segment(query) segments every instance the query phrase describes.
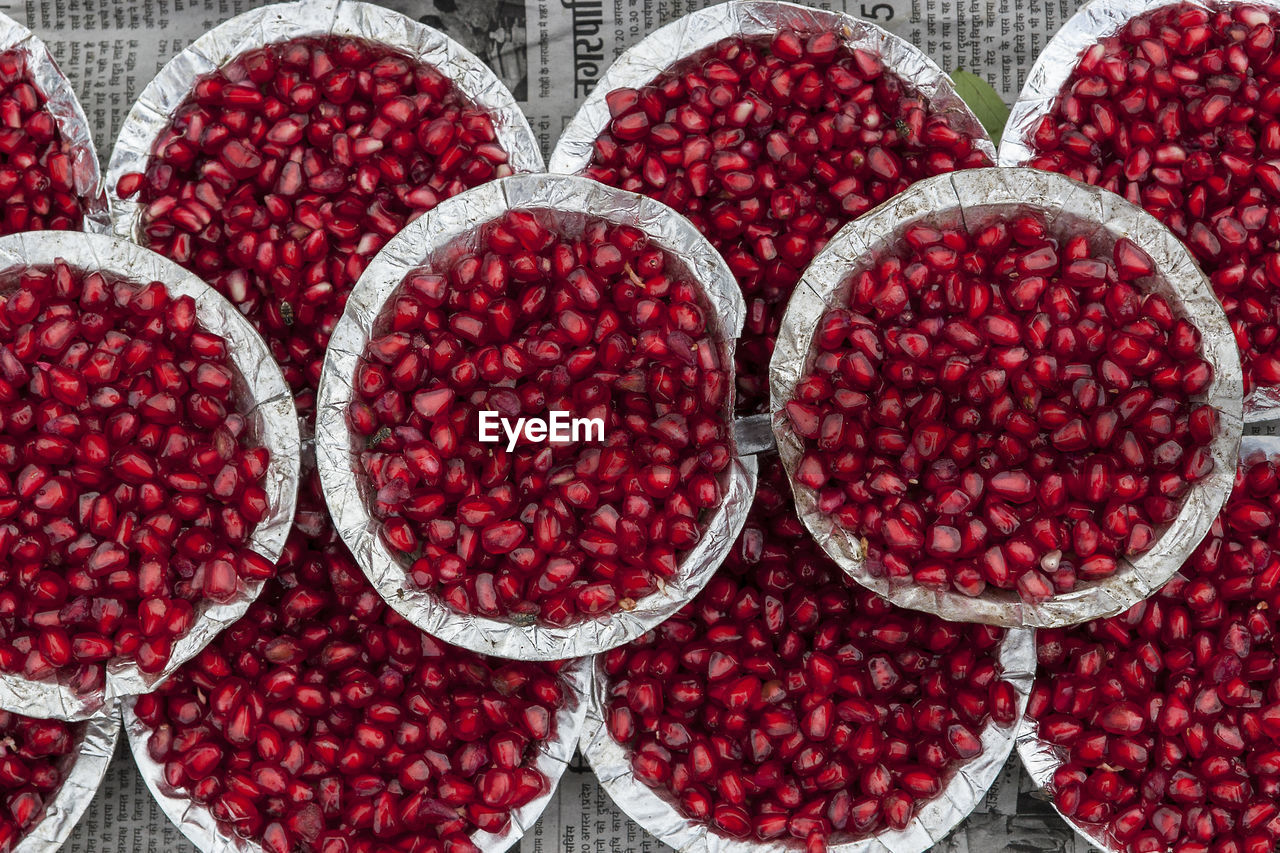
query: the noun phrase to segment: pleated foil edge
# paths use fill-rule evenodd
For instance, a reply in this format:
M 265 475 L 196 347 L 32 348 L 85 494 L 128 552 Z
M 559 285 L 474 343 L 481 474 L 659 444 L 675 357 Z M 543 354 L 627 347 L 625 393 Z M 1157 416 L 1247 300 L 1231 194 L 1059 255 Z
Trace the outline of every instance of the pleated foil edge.
M 801 519 L 827 553 L 858 582 L 903 607 L 930 612 L 954 621 L 971 621 L 1006 626 L 1059 627 L 1118 613 L 1154 592 L 1174 575 L 1203 538 L 1231 491 L 1242 431 L 1243 378 L 1238 351 L 1226 317 L 1186 247 L 1154 218 L 1112 193 L 1051 173 L 1025 168 L 991 168 L 960 171 L 923 180 L 842 229 L 810 264 L 787 309 L 770 368 L 771 410 L 778 446 L 793 489 Z M 866 567 L 861 539 L 818 510 L 814 493 L 792 477 L 803 447 L 782 410 L 811 361 L 812 338 L 822 315 L 831 307 L 845 307 L 851 278 L 895 246 L 904 226 L 915 221 L 950 222 L 957 217 L 970 231 L 985 225 L 999 209 L 1004 217 L 1033 212 L 1042 214 L 1051 229 L 1055 220 L 1064 216 L 1076 233 L 1094 238 L 1107 251 L 1118 237 L 1129 237 L 1153 257 L 1159 278 L 1152 286 L 1169 300 L 1176 316 L 1185 316 L 1202 331 L 1204 356 L 1215 368 L 1213 385 L 1197 401 L 1210 403 L 1219 413 L 1219 433 L 1211 445 L 1216 468 L 1208 477 L 1192 486 L 1176 518 L 1159 536 L 1150 550 L 1133 560 L 1121 560 L 1115 575 L 1098 581 L 1082 582 L 1071 592 L 1037 603 L 1022 602 L 1015 591 L 990 588 L 978 597 L 923 588 L 907 579 L 893 581 L 873 574 Z
M 407 274 L 440 257 L 440 253 L 478 239 L 481 226 L 514 209 L 542 209 L 640 228 L 654 243 L 683 263 L 691 280 L 699 284 L 726 343 L 726 365 L 732 370 L 733 340 L 740 336 L 746 306 L 724 261 L 688 221 L 657 201 L 580 178 L 544 174 L 508 177 L 476 187 L 447 200 L 406 227 L 379 252 L 362 275 L 333 334 L 325 360 L 317 404 L 316 459 L 335 526 L 367 576 L 384 599 L 415 626 L 443 640 L 480 653 L 527 660 L 554 660 L 593 654 L 623 644 L 662 622 L 690 600 L 708 581 L 728 553 L 744 524 L 756 488 L 756 459 L 736 455 L 721 479 L 723 500 L 705 526 L 699 544 L 682 556 L 677 574 L 663 588 L 638 600 L 633 610 L 620 610 L 567 626 L 529 625 L 453 611 L 437 594 L 417 588 L 407 576 L 407 558 L 393 554 L 380 536 L 381 522 L 371 517 L 366 499 L 367 477 L 360 468 L 357 445 L 346 420 L 356 370 L 375 326 Z M 724 410 L 726 424 L 732 421 L 732 394 Z
M 274 563 L 279 559 L 292 522 L 299 478 L 299 435 L 292 395 L 267 347 L 246 319 L 224 298 L 189 271 L 150 251 L 106 235 L 46 230 L 0 237 L 0 277 L 12 275 L 33 266 L 51 267 L 59 258 L 80 271 L 97 272 L 140 284 L 159 281 L 165 284 L 171 297 L 192 296 L 200 328 L 227 339 L 229 357 L 237 373 L 236 392 L 254 438 L 269 450 L 270 458 L 262 485 L 268 495 L 269 514 L 254 529 L 247 546 Z M 25 715 L 72 720 L 86 719 L 123 696 L 149 692 L 207 645 L 221 630 L 241 617 L 262 589 L 263 581 L 246 584 L 241 578 L 232 602 L 196 601 L 196 619 L 191 629 L 173 643 L 171 658 L 161 673 L 143 673 L 135 663 L 118 660 L 108 663 L 105 693 L 84 695 L 74 693 L 63 681 L 34 681 L 14 673 L 0 673 L 0 708 Z

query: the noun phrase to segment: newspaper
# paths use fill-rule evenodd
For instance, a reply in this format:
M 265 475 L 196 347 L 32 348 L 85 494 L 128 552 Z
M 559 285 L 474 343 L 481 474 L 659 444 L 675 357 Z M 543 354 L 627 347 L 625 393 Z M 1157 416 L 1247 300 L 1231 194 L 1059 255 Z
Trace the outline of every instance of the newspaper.
M 521 102 L 546 154 L 586 93 L 616 56 L 648 33 L 690 11 L 712 4 L 709 0 L 381 0 L 386 5 L 447 33 L 487 62 Z M 106 163 L 116 131 L 137 94 L 170 58 L 210 27 L 261 3 L 233 0 L 0 0 L 0 10 L 33 29 L 47 44 L 74 85 L 94 132 L 99 156 Z M 870 19 L 923 48 L 945 71 L 966 70 L 984 76 L 1010 105 L 1040 48 L 1083 0 L 838 0 L 813 4 Z M 1032 789 L 1014 757 L 979 809 L 949 838 L 934 849 L 942 853 L 1088 853 L 1089 849 Z M 646 853 L 668 849 L 624 817 L 581 764 L 567 772 L 544 817 L 519 844 L 519 853 Z M 98 795 L 63 851 L 74 853 L 196 853 L 150 798 L 123 744 Z

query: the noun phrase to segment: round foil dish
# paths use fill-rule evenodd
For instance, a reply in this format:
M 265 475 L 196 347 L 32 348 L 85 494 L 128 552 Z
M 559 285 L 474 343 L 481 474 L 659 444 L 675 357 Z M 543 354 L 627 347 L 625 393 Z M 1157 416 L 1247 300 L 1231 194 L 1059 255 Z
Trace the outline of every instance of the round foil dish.
M 849 840 L 836 833 L 827 841 L 829 853 L 923 853 L 938 844 L 966 818 L 994 784 L 1014 748 L 1035 671 L 1035 631 L 1027 629 L 1009 629 L 998 650 L 1003 679 L 1012 683 L 1017 693 L 1017 719 L 1005 726 L 990 720 L 981 732 L 982 753 L 956 767 L 940 792 L 922 805 L 903 830 L 888 828 L 868 837 Z M 608 677 L 602 668 L 601 656 L 595 658 L 589 705 L 579 749 L 613 802 L 640 826 L 669 846 L 691 853 L 791 853 L 805 849 L 805 840 L 792 838 L 769 841 L 735 839 L 718 833 L 706 823 L 694 822 L 680 812 L 667 791 L 648 787 L 636 778 L 630 750 L 613 739 L 607 726 L 605 710 L 609 697 Z
M 1128 835 L 1125 842 L 1108 832 L 1109 817 L 1105 822 L 1083 823 L 1062 812 L 1056 795 L 1048 793 L 1053 786 L 1055 774 L 1071 756 L 1070 749 L 1040 737 L 1040 723 L 1029 716 L 1023 716 L 1017 736 L 1017 752 L 1029 777 L 1045 793 L 1054 808 L 1080 837 L 1092 847 L 1104 853 L 1125 853 L 1130 843 L 1140 841 L 1136 831 Z M 1280 438 L 1273 436 L 1244 436 L 1240 449 L 1240 461 L 1246 461 L 1257 453 L 1273 461 L 1280 458 Z M 1180 801 L 1172 801 L 1167 793 L 1143 804 L 1147 814 L 1172 802 L 1182 810 L 1193 805 Z M 1163 600 L 1169 605 L 1182 602 L 1185 597 L 1179 593 Z M 1249 754 L 1259 754 L 1267 744 L 1263 742 L 1251 745 Z M 1055 683 L 1057 674 L 1042 673 L 1048 683 Z M 1152 675 L 1173 678 L 1167 669 L 1162 669 Z M 1060 712 L 1052 711 L 1044 716 L 1062 717 Z M 1236 603 L 1249 604 L 1247 599 L 1238 599 Z M 1156 761 L 1153 757 L 1147 766 L 1154 767 Z M 1158 698 L 1168 701 L 1168 694 L 1162 694 Z M 1167 654 L 1177 649 L 1162 649 Z M 1100 728 L 1093 728 L 1094 732 L 1105 732 Z M 1108 740 L 1117 737 L 1108 733 Z M 1264 601 L 1260 606 L 1265 609 L 1267 605 Z
M 110 228 L 110 214 L 97 156 L 88 122 L 72 85 L 59 68 L 46 45 L 27 28 L 5 15 L 0 14 L 0 54 L 16 54 L 25 64 L 25 72 L 36 90 L 45 100 L 43 106 L 52 116 L 69 161 L 70 179 L 74 194 L 81 200 L 83 220 L 74 230 L 105 232 Z
M 238 375 L 232 379 L 252 434 L 271 455 L 261 485 L 267 496 L 267 513 L 244 545 L 274 564 L 281 554 L 294 512 L 300 457 L 297 419 L 292 400 L 280 372 L 257 333 L 229 303 L 191 273 L 157 255 L 128 242 L 102 235 L 67 232 L 35 232 L 0 237 L 0 275 L 14 275 L 32 266 L 51 267 L 60 259 L 74 269 L 101 272 L 114 279 L 134 283 L 163 282 L 172 297 L 190 296 L 194 301 L 198 326 L 227 340 L 230 365 Z M 107 661 L 105 690 L 101 693 L 76 693 L 65 680 L 33 680 L 16 673 L 0 673 L 0 707 L 20 713 L 71 720 L 88 718 L 113 703 L 117 697 L 149 692 L 245 612 L 263 585 L 238 579 L 235 596 L 223 604 L 206 598 L 196 602 L 195 621 L 186 633 L 174 639 L 169 661 L 158 673 L 143 672 L 134 660 L 118 659 Z
M 512 812 L 510 824 L 500 833 L 477 831 L 470 836 L 472 842 L 484 853 L 501 853 L 516 843 L 536 822 L 556 794 L 558 783 L 574 754 L 587 712 L 586 699 L 590 681 L 590 660 L 572 661 L 560 672 L 571 688 L 564 706 L 556 713 L 554 738 L 541 744 L 534 765 L 548 781 L 547 791 Z M 202 853 L 266 853 L 260 843 L 238 836 L 218 820 L 207 806 L 193 801 L 187 794 L 172 787 L 165 781 L 163 765 L 152 759 L 147 748 L 153 732 L 134 714 L 135 698 L 128 698 L 122 704 L 124 726 L 129 746 L 143 780 L 164 813 Z
M 696 288 L 705 327 L 724 352 L 710 355 L 731 372 L 732 342 L 742 326 L 743 302 L 723 262 L 689 223 L 658 202 L 578 178 L 559 176 L 515 176 L 480 186 L 442 203 L 405 229 L 374 259 L 354 290 L 327 354 L 319 398 L 316 443 L 317 462 L 337 529 L 366 574 L 385 599 L 410 622 L 445 641 L 484 654 L 531 660 L 553 660 L 586 655 L 622 644 L 664 620 L 707 583 L 744 524 L 755 482 L 755 458 L 741 458 L 730 434 L 724 438 L 729 457 L 715 475 L 719 504 L 704 504 L 697 543 L 682 552 L 664 583 L 630 602 L 619 595 L 617 609 L 560 626 L 532 618 L 497 618 L 461 611 L 447 604 L 440 594 L 418 587 L 410 576 L 412 557 L 391 551 L 383 534 L 386 526 L 371 515 L 372 484 L 360 459 L 371 442 L 353 431 L 347 413 L 357 396 L 356 383 L 367 345 L 390 325 L 396 295 L 407 278 L 426 269 L 440 269 L 476 246 L 484 226 L 519 210 L 545 215 L 552 231 L 574 235 L 593 222 L 612 228 L 626 227 L 683 267 L 678 276 Z M 725 391 L 722 424 L 731 424 L 732 391 Z M 478 429 L 478 415 L 460 429 Z M 373 439 L 390 432 L 385 426 Z
M 1226 9 L 1250 7 L 1268 11 L 1273 15 L 1280 11 L 1280 4 L 1272 0 L 1215 0 L 1209 3 L 1198 0 L 1092 0 L 1081 7 L 1048 42 L 1029 72 L 1024 86 L 1012 108 L 999 149 L 999 166 L 1027 166 L 1038 156 L 1033 137 L 1040 122 L 1054 112 L 1063 89 L 1075 71 L 1084 52 L 1111 39 L 1134 19 L 1165 9 L 1207 10 L 1211 13 Z M 1258 383 L 1244 398 L 1245 423 L 1260 423 L 1280 418 L 1280 386 Z M 1216 272 L 1211 262 L 1198 263 L 1210 277 Z M 1183 102 L 1180 95 L 1161 95 L 1168 103 Z M 1154 180 L 1149 177 L 1143 183 L 1151 184 Z M 1215 160 L 1219 152 L 1210 151 Z
M 1027 169 L 970 170 L 923 181 L 843 229 L 811 264 L 790 304 L 771 367 L 773 425 L 779 449 L 796 494 L 801 518 L 829 555 L 856 580 L 898 604 L 959 621 L 975 621 L 1006 626 L 1057 627 L 1117 613 L 1162 587 L 1199 543 L 1231 490 L 1240 436 L 1243 380 L 1233 338 L 1221 309 L 1185 247 L 1154 219 L 1111 193 L 1058 176 Z M 1211 407 L 1217 433 L 1202 446 L 1214 463 L 1206 476 L 1190 481 L 1184 497 L 1165 506 L 1171 521 L 1150 526 L 1148 548 L 1129 559 L 1119 549 L 1111 573 L 1074 582 L 1072 589 L 1035 597 L 985 583 L 973 594 L 961 593 L 950 577 L 926 587 L 907 577 L 867 564 L 867 540 L 818 508 L 816 491 L 796 479 L 805 444 L 785 411 L 803 377 L 813 368 L 819 322 L 830 309 L 835 314 L 847 306 L 854 280 L 869 274 L 887 253 L 903 251 L 903 234 L 915 225 L 934 230 L 952 227 L 973 233 L 1024 214 L 1039 216 L 1052 235 L 1088 238 L 1109 255 L 1122 238 L 1145 251 L 1149 268 L 1141 291 L 1158 295 L 1168 304 L 1172 323 L 1182 318 L 1200 332 L 1199 353 L 1213 373 L 1200 392 L 1189 394 L 1185 406 Z M 1053 573 L 1060 563 L 1030 564 L 1039 575 Z M 1106 500 L 1090 502 L 1099 514 Z M 1010 367 L 1009 382 L 1014 382 L 1017 365 Z M 1102 394 L 1116 394 L 1098 383 Z

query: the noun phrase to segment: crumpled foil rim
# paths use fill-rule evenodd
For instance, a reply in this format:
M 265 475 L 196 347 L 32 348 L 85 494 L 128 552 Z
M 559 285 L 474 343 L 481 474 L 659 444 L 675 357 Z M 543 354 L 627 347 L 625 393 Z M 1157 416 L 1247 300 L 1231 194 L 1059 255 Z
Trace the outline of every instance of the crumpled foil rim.
M 934 112 L 952 116 L 956 130 L 975 138 L 975 145 L 994 160 L 997 153 L 985 129 L 956 92 L 948 76 L 920 48 L 870 22 L 851 15 L 772 0 L 733 0 L 696 11 L 656 30 L 621 54 L 599 79 L 597 85 L 562 132 L 548 163 L 550 173 L 573 174 L 582 172 L 592 159 L 594 142 L 611 120 L 605 96 L 619 88 L 641 88 L 677 63 L 729 36 L 769 36 L 788 26 L 802 32 L 837 31 L 848 48 L 866 50 L 884 59 L 887 69 L 914 88 L 926 100 Z
M 1047 793 L 1055 772 L 1065 762 L 1067 755 L 1063 749 L 1038 737 L 1036 721 L 1024 715 L 1020 723 L 1017 736 L 1017 754 L 1028 775 L 1034 783 L 1045 795 L 1055 811 L 1084 841 L 1103 853 L 1125 853 L 1125 848 L 1114 846 L 1109 842 L 1103 826 L 1082 824 L 1063 814 L 1058 807 L 1056 799 Z M 1280 457 L 1280 436 L 1259 436 L 1247 435 L 1242 438 L 1239 457 L 1240 461 L 1247 461 L 1254 452 L 1261 452 L 1273 459 Z
M 71 156 L 74 191 L 84 204 L 82 230 L 97 233 L 107 233 L 111 219 L 107 195 L 104 188 L 97 154 L 88 121 L 71 83 L 62 72 L 45 43 L 25 27 L 6 15 L 0 13 L 0 52 L 15 50 L 21 52 L 27 60 L 27 71 L 35 87 L 45 99 L 45 106 L 53 116 L 65 150 Z
M 512 811 L 509 826 L 500 833 L 476 831 L 469 837 L 485 853 L 502 853 L 516 843 L 537 821 L 555 794 L 560 780 L 574 754 L 587 713 L 587 698 L 590 687 L 590 659 L 583 658 L 568 662 L 560 673 L 568 687 L 565 704 L 555 715 L 555 737 L 538 745 L 534 766 L 548 779 L 547 791 L 523 806 Z M 166 816 L 202 853 L 266 853 L 259 842 L 236 835 L 218 821 L 210 807 L 194 802 L 187 794 L 168 785 L 164 777 L 163 764 L 152 759 L 147 749 L 153 731 L 137 717 L 134 711 L 136 696 L 122 701 L 122 714 L 129 747 L 143 781 Z
M 77 269 L 100 272 L 136 283 L 163 282 L 172 297 L 192 296 L 200 328 L 227 339 L 229 358 L 238 374 L 236 391 L 254 436 L 269 450 L 270 458 L 262 484 L 267 493 L 270 512 L 256 527 L 246 545 L 273 562 L 278 561 L 293 520 L 299 476 L 299 436 L 293 398 L 280 370 L 255 330 L 233 306 L 194 274 L 151 251 L 107 235 L 45 230 L 0 237 L 0 278 L 36 266 L 52 266 L 59 258 Z M 235 599 L 223 604 L 204 599 L 196 603 L 196 619 L 189 631 L 173 642 L 170 660 L 160 673 L 143 673 L 133 661 L 116 659 L 107 664 L 105 692 L 79 696 L 60 680 L 34 681 L 16 673 L 0 673 L 0 708 L 22 714 L 72 720 L 88 718 L 121 696 L 150 692 L 192 656 L 197 655 L 222 629 L 240 618 L 260 592 L 263 581 L 247 584 L 240 578 Z
M 105 707 L 88 719 L 69 724 L 80 728 L 76 747 L 66 757 L 65 778 L 51 798 L 47 800 L 40 818 L 29 829 L 13 849 L 12 853 L 56 853 L 66 841 L 95 796 L 109 767 L 122 728 L 116 708 L 113 704 Z
M 466 101 L 491 113 L 499 145 L 509 154 L 509 164 L 516 172 L 542 172 L 545 164 L 539 146 L 526 117 L 510 92 L 483 61 L 445 34 L 390 9 L 354 0 L 300 0 L 255 8 L 216 26 L 171 59 L 144 89 L 123 122 L 108 164 L 107 185 L 112 207 L 111 227 L 116 236 L 146 244 L 141 227 L 143 207 L 136 199 L 120 199 L 115 189 L 120 178 L 130 172 L 145 172 L 155 140 L 169 127 L 174 114 L 200 79 L 248 51 L 292 39 L 332 35 L 359 37 L 401 51 L 446 75 Z
M 1005 727 L 990 720 L 981 733 L 982 754 L 956 767 L 940 793 L 923 805 L 904 830 L 886 830 L 866 838 L 842 841 L 837 833 L 827 847 L 830 853 L 922 853 L 942 841 L 970 814 L 997 779 L 1014 747 L 1033 682 L 1037 660 L 1034 629 L 1008 629 L 998 652 L 1004 678 L 1012 683 L 1017 692 L 1017 718 Z M 608 703 L 608 677 L 603 668 L 603 656 L 597 655 L 592 669 L 591 698 L 579 748 L 599 781 L 616 805 L 643 829 L 682 853 L 795 853 L 806 848 L 804 840 L 770 841 L 743 841 L 718 834 L 708 825 L 682 816 L 668 791 L 650 788 L 636 778 L 631 766 L 631 751 L 613 739 L 608 730 L 605 711 Z
M 1132 19 L 1168 6 L 1186 6 L 1216 12 L 1225 4 L 1191 0 L 1091 0 L 1069 18 L 1047 44 L 1028 73 L 1024 86 L 1012 108 L 1000 145 L 998 163 L 1002 166 L 1020 166 L 1028 163 L 1037 155 L 1028 141 L 1040 120 L 1052 111 L 1063 87 L 1075 69 L 1082 53 L 1094 44 L 1114 35 Z M 1280 386 L 1256 386 L 1244 401 L 1244 420 L 1251 424 L 1280 419 Z M 1280 0 L 1248 0 L 1248 4 L 1280 11 Z M 1225 5 L 1247 5 L 1229 0 Z
M 1242 430 L 1243 379 L 1238 351 L 1224 313 L 1187 248 L 1155 218 L 1112 193 L 1051 173 L 1025 168 L 992 168 L 960 171 L 923 180 L 842 229 L 818 255 L 806 271 L 786 311 L 770 367 L 771 411 L 775 435 L 801 518 L 823 549 L 855 580 L 901 606 L 960 621 L 973 621 L 1006 626 L 1059 627 L 1118 613 L 1154 592 L 1176 573 L 1204 537 L 1231 490 Z M 1073 591 L 1036 603 L 1023 602 L 1015 591 L 990 588 L 978 597 L 925 588 L 910 581 L 874 576 L 865 566 L 860 538 L 817 509 L 814 492 L 792 476 L 804 448 L 782 409 L 811 363 L 813 335 L 827 308 L 844 306 L 852 276 L 872 263 L 875 255 L 894 247 L 905 224 L 959 216 L 969 229 L 979 228 L 998 206 L 1007 215 L 1040 212 L 1050 227 L 1061 216 L 1076 233 L 1110 242 L 1127 235 L 1150 254 L 1161 277 L 1151 285 L 1168 299 L 1176 315 L 1188 317 L 1202 333 L 1204 354 L 1215 370 L 1214 382 L 1199 401 L 1212 404 L 1219 414 L 1219 433 L 1211 445 L 1215 471 L 1191 488 L 1175 520 L 1159 536 L 1149 551 L 1132 560 L 1120 560 L 1116 573 L 1107 579 L 1079 583 Z
M 641 229 L 654 243 L 684 263 L 691 280 L 699 284 L 725 341 L 726 368 L 732 381 L 733 345 L 744 323 L 745 303 L 726 264 L 694 226 L 668 207 L 652 199 L 581 178 L 544 174 L 512 176 L 484 184 L 448 199 L 407 226 L 385 246 L 369 264 L 351 294 L 343 316 L 332 335 L 323 368 L 317 403 L 316 459 L 335 526 L 361 568 L 384 599 L 413 625 L 447 642 L 479 653 L 526 660 L 553 660 L 593 654 L 628 642 L 672 615 L 710 580 L 744 525 L 756 484 L 756 459 L 735 453 L 735 459 L 721 475 L 722 502 L 704 526 L 699 544 L 682 556 L 677 574 L 662 588 L 638 600 L 633 611 L 619 610 L 564 627 L 525 624 L 453 611 L 437 594 L 418 588 L 407 575 L 408 558 L 393 554 L 379 534 L 382 523 L 371 517 L 366 497 L 368 486 L 346 417 L 356 371 L 375 326 L 407 275 L 477 238 L 482 226 L 512 209 L 540 209 L 596 218 Z M 733 394 L 728 394 L 724 413 L 726 425 L 732 423 Z

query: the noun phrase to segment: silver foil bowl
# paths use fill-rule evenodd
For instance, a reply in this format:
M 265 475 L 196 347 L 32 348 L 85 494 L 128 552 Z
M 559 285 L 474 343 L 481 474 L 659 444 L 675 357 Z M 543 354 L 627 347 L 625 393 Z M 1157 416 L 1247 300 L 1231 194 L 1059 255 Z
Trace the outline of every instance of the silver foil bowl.
M 981 732 L 982 754 L 956 767 L 939 795 L 923 804 L 904 830 L 883 830 L 873 836 L 850 840 L 836 833 L 828 840 L 829 853 L 922 853 L 938 844 L 968 816 L 994 784 L 1013 749 L 1034 678 L 1036 664 L 1035 635 L 1031 629 L 1009 629 L 998 651 L 1004 678 L 1013 684 L 1017 692 L 1018 717 L 1007 727 L 990 721 Z M 803 840 L 745 841 L 718 834 L 709 825 L 691 820 L 680 813 L 673 797 L 664 789 L 651 788 L 636 779 L 631 764 L 631 752 L 611 737 L 606 722 L 609 684 L 601 656 L 596 656 L 589 705 L 580 748 L 599 781 L 616 805 L 642 828 L 682 853 L 796 853 L 805 849 Z
M 269 514 L 255 529 L 246 545 L 274 563 L 279 559 L 293 519 L 299 474 L 299 436 L 293 399 L 280 371 L 257 332 L 229 302 L 193 274 L 158 255 L 133 244 L 104 235 L 47 230 L 0 237 L 0 277 L 11 276 L 33 266 L 50 267 L 59 259 L 80 270 L 101 272 L 116 279 L 142 284 L 160 280 L 173 298 L 188 295 L 194 299 L 199 327 L 227 339 L 230 359 L 237 375 L 237 397 L 255 438 L 270 451 L 270 460 L 262 485 L 268 494 Z M 262 581 L 247 584 L 241 579 L 234 600 L 220 604 L 207 599 L 195 601 L 196 620 L 187 634 L 175 639 L 170 660 L 160 673 L 144 673 L 129 659 L 111 660 L 107 665 L 105 692 L 86 695 L 76 694 L 63 682 L 30 680 L 18 673 L 0 673 L 0 708 L 30 716 L 77 720 L 91 717 L 119 697 L 150 692 L 188 660 L 197 654 L 224 628 L 240 618 L 262 589 Z
M 470 839 L 485 853 L 501 853 L 511 848 L 536 822 L 555 795 L 559 781 L 574 754 L 587 712 L 587 698 L 590 680 L 589 659 L 571 661 L 560 671 L 568 686 L 566 704 L 556 713 L 554 737 L 540 745 L 534 765 L 547 779 L 547 791 L 511 813 L 511 822 L 502 833 L 474 832 Z M 195 802 L 183 791 L 172 788 L 164 779 L 163 765 L 151 758 L 147 747 L 153 732 L 134 713 L 135 698 L 122 702 L 122 714 L 129 747 L 144 782 L 166 816 L 202 853 L 266 853 L 261 843 L 236 835 L 217 820 L 209 807 Z
M 73 86 L 58 67 L 46 45 L 27 28 L 5 15 L 0 14 L 0 53 L 14 50 L 24 55 L 28 72 L 35 87 L 46 100 L 45 106 L 53 116 L 66 152 L 71 158 L 75 193 L 84 203 L 84 221 L 80 230 L 102 233 L 110 228 L 110 217 L 107 197 L 103 187 L 99 163 L 88 121 L 76 96 Z
M 1054 772 L 1065 762 L 1067 755 L 1065 750 L 1038 737 L 1036 720 L 1024 716 L 1019 725 L 1017 736 L 1017 753 L 1028 775 L 1037 787 L 1043 790 L 1052 784 Z M 1092 826 L 1081 824 L 1061 813 L 1055 799 L 1050 799 L 1053 808 L 1080 837 L 1092 847 L 1104 853 L 1124 853 L 1125 847 L 1112 844 L 1101 825 Z M 1272 459 L 1280 458 L 1280 436 L 1244 436 L 1240 448 L 1240 461 L 1246 460 L 1254 453 L 1262 453 Z
M 115 750 L 121 727 L 116 708 L 112 705 L 103 709 L 85 721 L 69 724 L 78 729 L 76 746 L 61 760 L 62 784 L 45 802 L 42 814 L 12 849 L 12 853 L 56 853 L 67 840 L 101 785 Z
M 959 621 L 973 621 L 1006 626 L 1059 627 L 1118 613 L 1153 593 L 1171 577 L 1200 543 L 1232 488 L 1242 426 L 1243 380 L 1239 357 L 1226 317 L 1186 247 L 1154 218 L 1114 194 L 1053 174 L 1027 168 L 967 170 L 923 180 L 839 231 L 807 269 L 786 311 L 770 371 L 774 433 L 795 495 L 800 517 L 827 553 L 855 580 L 899 605 Z M 865 563 L 861 539 L 816 508 L 814 491 L 796 482 L 792 474 L 802 455 L 802 444 L 782 410 L 811 363 L 812 338 L 821 318 L 829 308 L 845 306 L 852 277 L 900 245 L 903 227 L 920 221 L 978 229 L 994 219 L 1038 211 L 1050 226 L 1091 237 L 1099 250 L 1107 252 L 1119 237 L 1128 237 L 1149 252 L 1158 269 L 1150 287 L 1167 298 L 1176 315 L 1190 320 L 1202 332 L 1204 356 L 1216 370 L 1212 386 L 1197 401 L 1211 404 L 1219 413 L 1220 429 L 1211 447 L 1216 469 L 1190 489 L 1176 518 L 1161 532 L 1151 549 L 1131 560 L 1121 560 L 1115 574 L 1104 580 L 1080 582 L 1074 590 L 1037 603 L 1023 602 L 1015 591 L 989 588 L 979 597 L 929 589 L 907 579 L 891 580 L 873 573 Z
M 556 660 L 593 654 L 628 642 L 672 615 L 707 583 L 743 527 L 756 485 L 756 460 L 738 455 L 721 475 L 722 503 L 704 524 L 701 541 L 681 558 L 678 571 L 665 587 L 637 600 L 634 609 L 616 611 L 563 627 L 515 622 L 456 612 L 433 592 L 419 589 L 407 575 L 413 558 L 391 552 L 380 534 L 382 523 L 370 515 L 370 486 L 357 458 L 366 441 L 352 435 L 346 419 L 354 378 L 366 347 L 407 275 L 451 257 L 462 247 L 476 247 L 483 226 L 511 210 L 545 210 L 562 214 L 568 228 L 588 217 L 641 229 L 655 245 L 682 261 L 690 279 L 698 284 L 725 343 L 726 364 L 732 366 L 733 341 L 740 333 L 746 308 L 725 262 L 687 220 L 657 201 L 580 178 L 550 175 L 510 176 L 472 189 L 443 202 L 406 227 L 379 252 L 363 273 L 333 334 L 323 368 L 317 404 L 316 459 L 330 511 L 339 532 L 359 565 L 385 600 L 413 625 L 445 641 L 484 654 L 527 660 Z M 723 412 L 727 424 L 731 421 L 732 393 Z
M 607 70 L 562 133 L 547 166 L 552 173 L 580 174 L 592 160 L 594 142 L 611 120 L 605 97 L 618 88 L 642 88 L 674 65 L 731 36 L 768 38 L 787 27 L 804 33 L 839 32 L 850 49 L 862 49 L 882 58 L 887 68 L 923 96 L 935 112 L 950 115 L 955 129 L 974 138 L 978 147 L 994 159 L 996 154 L 983 127 L 954 89 L 949 77 L 918 47 L 868 21 L 847 14 L 771 0 L 734 0 L 691 13 L 657 30 L 621 54 Z
M 489 67 L 468 50 L 439 31 L 392 10 L 356 0 L 299 0 L 252 9 L 215 27 L 169 61 L 142 92 L 122 124 L 108 167 L 107 187 L 111 197 L 113 234 L 137 242 L 146 242 L 141 230 L 142 206 L 135 200 L 121 200 L 116 194 L 116 184 L 125 173 L 145 172 L 155 140 L 167 129 L 175 112 L 186 100 L 198 80 L 247 52 L 271 44 L 305 37 L 352 36 L 385 45 L 433 67 L 449 78 L 466 101 L 491 113 L 499 144 L 508 152 L 510 166 L 517 172 L 541 172 L 544 166 L 541 151 L 524 115 L 514 98 Z
M 998 162 L 999 166 L 1023 166 L 1037 156 L 1029 140 L 1041 119 L 1052 112 L 1062 89 L 1076 68 L 1080 55 L 1091 46 L 1115 34 L 1134 18 L 1168 6 L 1187 6 L 1215 11 L 1225 7 L 1244 5 L 1280 10 L 1280 0 L 1215 0 L 1211 2 L 1196 0 L 1091 0 L 1066 21 L 1045 47 L 1030 70 L 1023 88 L 1011 111 L 1000 145 Z M 1256 386 L 1244 401 L 1244 419 L 1249 424 L 1280 419 L 1280 386 Z

